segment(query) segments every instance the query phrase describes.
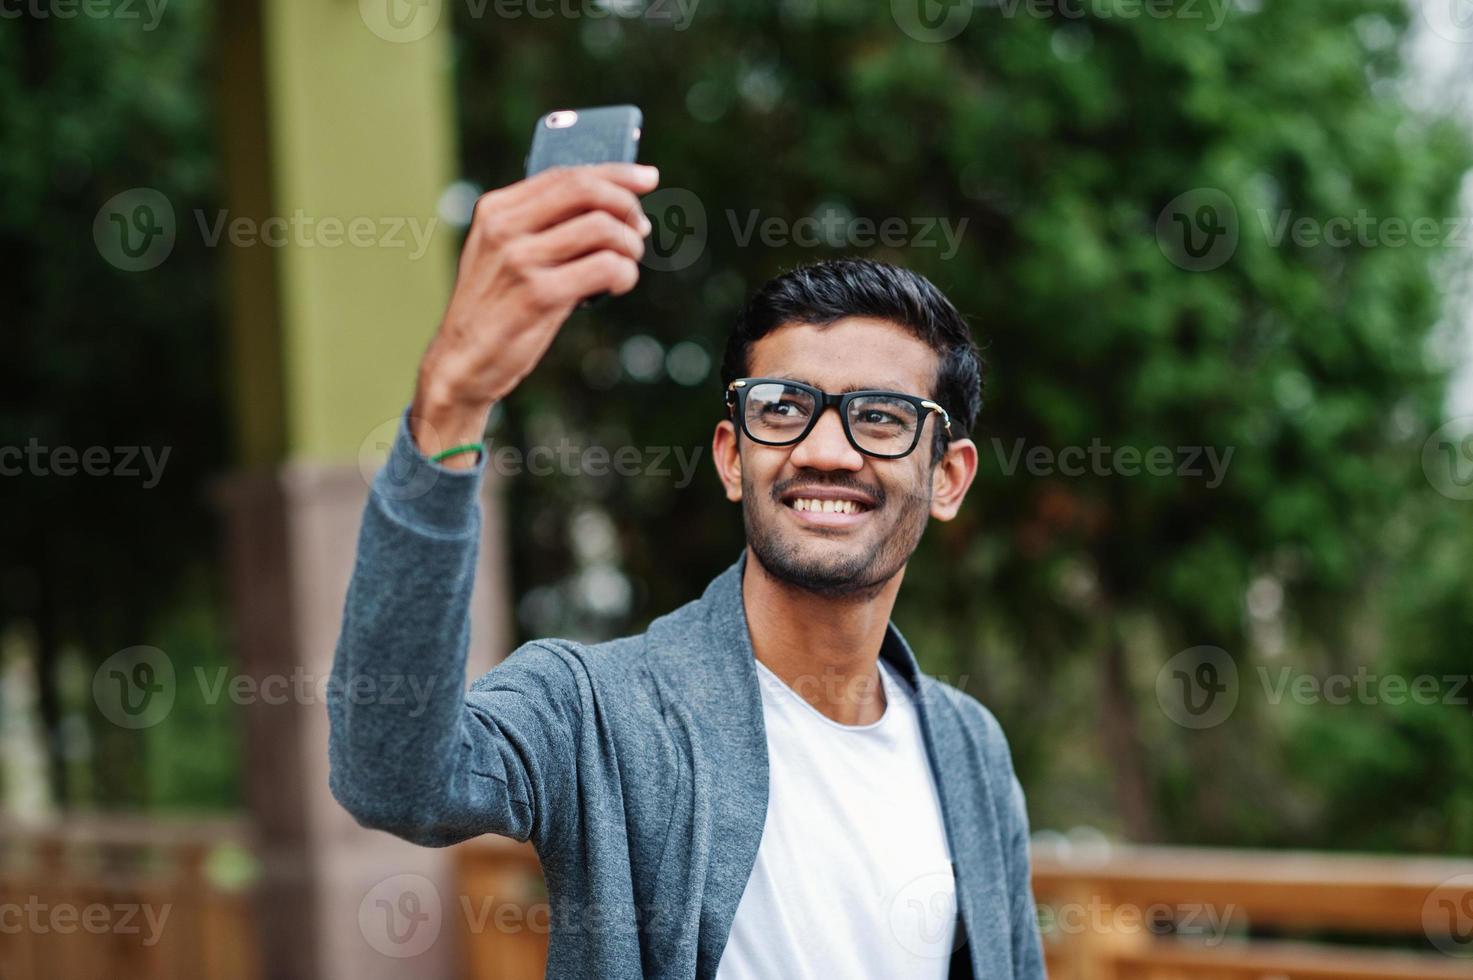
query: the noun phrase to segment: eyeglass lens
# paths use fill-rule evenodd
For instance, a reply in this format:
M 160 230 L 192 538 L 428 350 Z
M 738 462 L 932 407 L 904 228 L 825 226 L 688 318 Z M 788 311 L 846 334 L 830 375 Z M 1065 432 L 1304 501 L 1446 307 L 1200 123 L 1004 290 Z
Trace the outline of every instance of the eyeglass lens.
M 865 451 L 885 455 L 903 452 L 913 443 L 916 431 L 922 421 L 919 410 L 909 401 L 885 395 L 865 395 L 850 400 L 847 412 L 849 430 L 858 446 Z M 750 436 L 760 441 L 779 444 L 795 441 L 803 434 L 816 410 L 816 399 L 812 393 L 793 386 L 763 381 L 749 388 L 746 397 L 745 425 Z

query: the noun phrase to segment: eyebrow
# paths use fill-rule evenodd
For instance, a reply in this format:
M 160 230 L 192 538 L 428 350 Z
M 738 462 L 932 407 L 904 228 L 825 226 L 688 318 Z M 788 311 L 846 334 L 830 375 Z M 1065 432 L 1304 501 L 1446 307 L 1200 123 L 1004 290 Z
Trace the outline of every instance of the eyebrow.
M 836 390 L 831 393 L 840 394 L 863 390 L 885 390 L 899 392 L 903 392 L 907 390 L 905 386 L 892 381 L 883 381 L 877 384 L 850 384 Z M 816 383 L 806 378 L 783 374 L 769 375 L 776 380 L 787 380 L 794 381 L 824 390 L 823 386 Z

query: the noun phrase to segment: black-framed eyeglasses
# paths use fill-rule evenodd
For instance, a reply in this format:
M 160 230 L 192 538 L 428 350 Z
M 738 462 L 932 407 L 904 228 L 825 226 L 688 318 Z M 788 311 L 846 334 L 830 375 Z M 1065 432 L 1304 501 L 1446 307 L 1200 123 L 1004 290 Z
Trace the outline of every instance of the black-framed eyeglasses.
M 917 447 L 927 416 L 937 413 L 948 437 L 952 428 L 948 413 L 932 399 L 886 390 L 859 390 L 836 395 L 791 379 L 743 378 L 732 381 L 726 389 L 726 403 L 747 436 L 755 442 L 772 446 L 792 445 L 807 437 L 826 408 L 837 407 L 846 438 L 857 451 L 877 458 L 894 459 L 909 455 Z

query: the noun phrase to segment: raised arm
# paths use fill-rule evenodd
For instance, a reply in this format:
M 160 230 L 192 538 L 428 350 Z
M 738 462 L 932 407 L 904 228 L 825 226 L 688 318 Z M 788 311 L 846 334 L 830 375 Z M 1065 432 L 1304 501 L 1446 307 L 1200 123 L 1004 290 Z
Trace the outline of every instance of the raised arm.
M 521 648 L 467 692 L 464 679 L 480 517 L 477 497 L 484 465 L 477 453 L 458 454 L 438 463 L 428 458 L 446 448 L 482 441 L 488 411 L 534 368 L 579 300 L 602 291 L 620 295 L 634 288 L 648 224 L 636 196 L 656 186 L 654 168 L 609 164 L 550 170 L 482 196 L 464 246 L 454 291 L 443 321 L 421 364 L 415 400 L 369 495 L 329 689 L 331 789 L 336 797 L 360 822 L 436 847 L 489 831 L 548 846 L 560 833 L 559 801 L 574 792 L 573 750 L 582 702 L 575 662 L 558 647 L 533 643 Z

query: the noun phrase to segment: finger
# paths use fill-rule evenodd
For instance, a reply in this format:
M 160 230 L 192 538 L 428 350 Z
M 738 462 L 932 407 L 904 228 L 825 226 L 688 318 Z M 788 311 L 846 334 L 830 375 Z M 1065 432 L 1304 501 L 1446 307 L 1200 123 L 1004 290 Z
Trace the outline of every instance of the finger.
M 599 250 L 610 249 L 626 255 L 637 262 L 644 254 L 643 232 L 639 231 L 605 211 L 591 211 L 574 217 L 540 233 L 525 237 L 520 246 L 525 249 L 528 262 L 533 265 L 552 265 L 561 264 Z M 649 225 L 647 219 L 642 228 L 647 229 Z
M 518 203 L 507 208 L 501 215 L 502 230 L 510 235 L 540 232 L 581 213 L 602 209 L 634 228 L 640 227 L 643 211 L 636 193 L 617 182 L 598 175 L 595 167 L 565 168 Z
M 627 163 L 604 163 L 571 167 L 552 167 L 527 178 L 482 194 L 473 210 L 473 222 L 493 218 L 500 224 L 505 224 L 504 217 L 513 212 L 521 213 L 524 206 L 545 196 L 548 190 L 566 182 L 569 174 L 579 172 L 612 182 L 637 194 L 647 193 L 659 185 L 659 168 L 647 165 Z M 516 234 L 530 229 L 515 226 L 507 228 L 508 233 Z
M 579 165 L 572 167 L 551 167 L 519 183 L 534 191 L 544 184 L 557 181 L 559 173 L 570 170 L 583 171 L 618 184 L 637 194 L 645 194 L 655 189 L 659 182 L 659 169 L 651 165 L 617 162 Z
M 638 281 L 639 269 L 638 263 L 625 254 L 611 250 L 600 250 L 564 264 L 545 268 L 538 273 L 544 292 L 561 305 L 572 305 L 586 297 L 604 292 L 619 295 L 629 292 Z

